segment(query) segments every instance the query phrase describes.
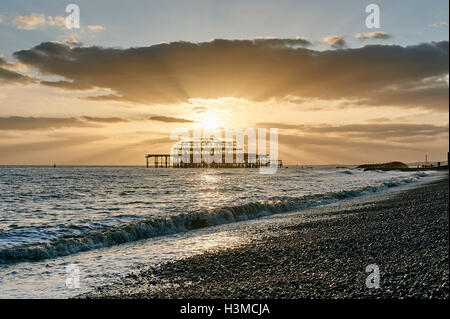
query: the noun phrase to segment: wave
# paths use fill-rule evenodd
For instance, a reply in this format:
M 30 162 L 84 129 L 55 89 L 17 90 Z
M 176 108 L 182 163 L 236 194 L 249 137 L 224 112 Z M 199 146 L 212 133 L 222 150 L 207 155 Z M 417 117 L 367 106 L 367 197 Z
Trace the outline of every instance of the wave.
M 26 245 L 0 250 L 0 264 L 24 261 L 35 261 L 64 256 L 90 250 L 97 249 L 139 240 L 193 230 L 212 226 L 259 218 L 265 216 L 287 212 L 335 202 L 340 200 L 376 192 L 392 187 L 402 185 L 416 181 L 422 177 L 429 175 L 419 171 L 407 178 L 395 179 L 376 184 L 368 185 L 348 190 L 290 198 L 277 198 L 262 202 L 253 202 L 235 206 L 222 207 L 206 211 L 197 211 L 186 213 L 182 213 L 164 218 L 153 218 L 126 225 L 89 233 L 75 237 L 65 237 L 53 240 L 47 243 Z
M 422 171 L 417 171 L 419 172 L 415 172 L 412 176 L 419 177 L 425 177 L 433 175 L 428 172 Z

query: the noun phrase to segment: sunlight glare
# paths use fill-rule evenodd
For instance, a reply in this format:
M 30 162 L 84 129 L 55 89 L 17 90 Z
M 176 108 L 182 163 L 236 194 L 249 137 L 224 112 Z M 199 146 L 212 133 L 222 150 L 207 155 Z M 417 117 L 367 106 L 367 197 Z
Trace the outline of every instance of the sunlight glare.
M 218 127 L 220 124 L 220 122 L 216 112 L 211 111 L 207 111 L 203 116 L 201 119 L 200 124 L 202 128 L 207 129 L 211 129 L 218 128 Z

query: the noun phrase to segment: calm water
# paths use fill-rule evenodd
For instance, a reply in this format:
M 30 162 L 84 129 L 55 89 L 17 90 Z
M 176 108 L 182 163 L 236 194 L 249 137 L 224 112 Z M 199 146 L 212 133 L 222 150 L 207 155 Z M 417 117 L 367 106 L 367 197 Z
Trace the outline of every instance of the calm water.
M 366 172 L 356 169 L 317 168 L 311 169 L 292 168 L 279 170 L 275 175 L 261 175 L 257 169 L 149 169 L 137 167 L 17 167 L 0 167 L 0 297 L 69 297 L 123 274 L 139 263 L 157 263 L 198 253 L 210 248 L 223 247 L 239 244 L 242 240 L 225 231 L 223 226 L 213 227 L 302 209 L 389 189 L 432 177 L 438 173 L 396 172 Z M 81 269 L 83 287 L 76 290 L 69 290 L 65 285 L 66 267 L 70 264 L 77 264 Z

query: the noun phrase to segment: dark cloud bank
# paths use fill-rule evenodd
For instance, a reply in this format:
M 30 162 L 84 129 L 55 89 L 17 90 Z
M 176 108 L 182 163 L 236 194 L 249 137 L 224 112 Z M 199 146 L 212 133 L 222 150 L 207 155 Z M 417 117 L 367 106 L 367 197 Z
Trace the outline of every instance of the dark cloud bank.
M 192 98 L 215 98 L 227 96 L 240 97 L 256 101 L 295 96 L 306 98 L 335 99 L 349 100 L 360 105 L 390 105 L 407 108 L 420 107 L 442 112 L 448 112 L 448 83 L 442 79 L 448 74 L 448 41 L 427 43 L 404 47 L 396 45 L 369 45 L 359 48 L 319 51 L 307 49 L 309 41 L 302 38 L 292 39 L 218 40 L 200 43 L 178 42 L 126 49 L 95 47 L 72 47 L 62 43 L 46 42 L 29 49 L 14 52 L 15 59 L 27 65 L 34 67 L 43 74 L 63 76 L 66 81 L 50 82 L 41 82 L 45 85 L 67 89 L 83 90 L 97 87 L 111 89 L 116 93 L 93 98 L 97 100 L 115 100 L 149 104 L 182 102 Z
M 277 127 L 284 130 L 295 130 L 303 133 L 318 134 L 321 136 L 324 134 L 336 134 L 353 138 L 363 138 L 384 140 L 385 139 L 392 139 L 408 137 L 413 138 L 422 138 L 428 136 L 434 136 L 432 137 L 448 134 L 449 129 L 448 125 L 439 126 L 430 124 L 412 124 L 400 123 L 378 124 L 358 124 L 336 125 L 318 125 L 314 126 L 310 125 L 295 125 L 280 123 L 274 123 L 269 122 L 265 123 L 256 123 L 256 126 L 269 128 L 272 127 Z
M 30 82 L 31 79 L 27 76 L 21 74 L 7 68 L 14 66 L 10 63 L 9 63 L 1 57 L 0 58 L 0 86 L 1 84 L 10 83 L 25 83 Z
M 81 118 L 69 117 L 35 117 L 13 116 L 7 117 L 0 117 L 0 131 L 17 130 L 37 130 L 56 129 L 73 127 L 71 128 L 90 127 L 100 127 L 100 124 L 105 124 L 125 122 L 129 120 L 115 117 L 100 117 L 82 116 Z
M 104 117 L 82 116 L 78 118 L 74 117 L 37 117 L 15 116 L 8 116 L 6 117 L 0 117 L 0 131 L 17 130 L 35 130 L 58 129 L 62 128 L 99 127 L 108 124 L 124 123 L 132 121 L 131 119 L 116 117 Z M 192 123 L 192 121 L 187 119 L 165 116 L 156 116 L 135 118 L 134 121 L 155 121 L 167 123 Z
M 162 122 L 169 123 L 192 123 L 192 121 L 187 119 L 173 117 L 163 116 L 153 116 L 149 118 L 149 120 Z

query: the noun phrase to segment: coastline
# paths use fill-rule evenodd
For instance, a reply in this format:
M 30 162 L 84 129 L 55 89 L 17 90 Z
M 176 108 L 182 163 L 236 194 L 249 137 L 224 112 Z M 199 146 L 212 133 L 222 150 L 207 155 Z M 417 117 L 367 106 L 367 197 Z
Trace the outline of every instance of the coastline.
M 287 223 L 265 224 L 259 231 L 267 235 L 258 241 L 235 248 L 210 252 L 154 267 L 137 274 L 130 274 L 121 283 L 110 286 L 99 287 L 76 298 L 428 298 L 449 298 L 448 173 L 443 179 L 418 186 L 380 200 L 370 200 L 348 206 L 331 205 L 320 208 L 327 217 L 307 222 L 294 218 Z M 380 270 L 380 288 L 367 288 L 365 283 L 367 276 L 366 265 L 377 264 Z

